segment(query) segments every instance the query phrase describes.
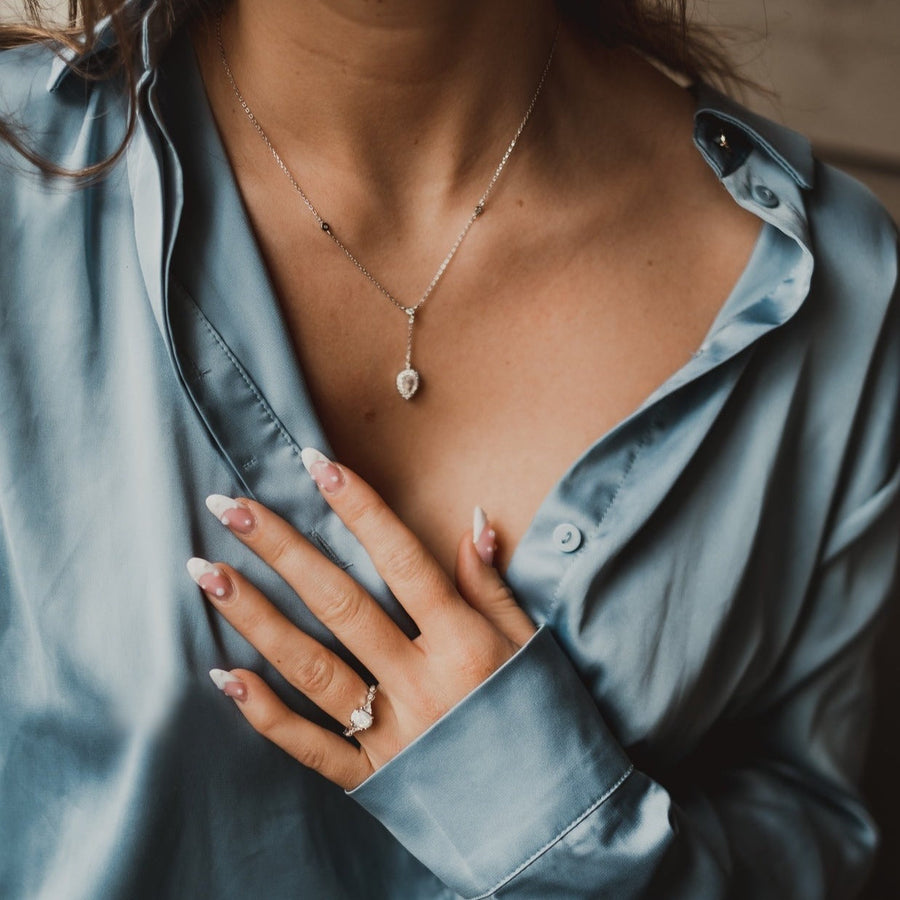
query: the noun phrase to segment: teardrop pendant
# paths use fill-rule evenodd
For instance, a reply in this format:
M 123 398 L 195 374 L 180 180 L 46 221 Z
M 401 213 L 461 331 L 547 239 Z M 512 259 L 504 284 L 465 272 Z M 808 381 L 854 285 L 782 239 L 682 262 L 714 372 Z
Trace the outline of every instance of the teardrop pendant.
M 419 388 L 420 380 L 419 373 L 410 366 L 399 372 L 396 378 L 396 386 L 399 393 L 404 400 L 410 400 L 415 394 Z

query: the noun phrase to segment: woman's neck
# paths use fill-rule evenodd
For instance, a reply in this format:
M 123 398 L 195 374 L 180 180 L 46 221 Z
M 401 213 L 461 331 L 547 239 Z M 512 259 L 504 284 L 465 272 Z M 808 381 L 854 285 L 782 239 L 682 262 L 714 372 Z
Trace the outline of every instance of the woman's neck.
M 256 0 L 235 0 L 226 7 L 222 23 L 223 44 L 239 87 L 272 140 L 287 159 L 303 159 L 306 173 L 361 180 L 373 191 L 401 203 L 404 194 L 421 197 L 422 184 L 446 196 L 486 179 L 516 128 L 533 95 L 556 30 L 557 14 L 550 0 Z

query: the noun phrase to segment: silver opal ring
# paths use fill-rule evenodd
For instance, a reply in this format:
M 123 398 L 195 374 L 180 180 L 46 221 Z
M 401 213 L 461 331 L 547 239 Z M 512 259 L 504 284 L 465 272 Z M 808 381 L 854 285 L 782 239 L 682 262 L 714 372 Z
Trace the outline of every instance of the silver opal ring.
M 352 736 L 359 732 L 368 730 L 374 724 L 374 717 L 372 709 L 372 705 L 377 689 L 377 685 L 370 685 L 364 703 L 352 711 L 350 715 L 350 725 L 342 732 L 346 736 Z

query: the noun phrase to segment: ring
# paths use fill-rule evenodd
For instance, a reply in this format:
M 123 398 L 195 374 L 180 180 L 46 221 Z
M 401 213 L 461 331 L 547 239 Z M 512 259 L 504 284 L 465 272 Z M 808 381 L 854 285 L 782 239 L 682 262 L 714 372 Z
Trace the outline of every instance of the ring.
M 353 710 L 350 715 L 350 726 L 343 731 L 344 736 L 352 736 L 359 732 L 367 730 L 374 724 L 374 716 L 372 710 L 372 703 L 377 691 L 377 685 L 372 684 L 368 689 L 365 701 L 361 706 Z

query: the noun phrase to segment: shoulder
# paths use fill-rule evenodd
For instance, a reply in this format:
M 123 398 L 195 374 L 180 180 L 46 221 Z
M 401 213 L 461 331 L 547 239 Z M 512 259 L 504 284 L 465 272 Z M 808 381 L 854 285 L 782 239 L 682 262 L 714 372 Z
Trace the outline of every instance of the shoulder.
M 863 393 L 882 398 L 874 405 L 882 407 L 878 417 L 897 426 L 897 415 L 900 408 L 900 276 L 897 229 L 890 216 L 875 196 L 864 186 L 847 174 L 831 166 L 816 162 L 815 185 L 807 194 L 807 212 L 815 262 L 808 317 L 819 333 L 827 327 L 832 331 L 833 367 L 837 374 L 849 368 L 865 379 Z M 885 447 L 892 442 L 889 436 L 883 432 L 878 442 Z M 894 444 L 900 435 L 898 430 L 893 439 Z
M 13 302 L 33 302 L 33 286 L 50 275 L 42 270 L 50 253 L 55 261 L 53 268 L 64 268 L 68 259 L 77 265 L 77 255 L 88 256 L 96 248 L 83 246 L 82 240 L 96 240 L 98 218 L 114 216 L 127 223 L 128 183 L 125 164 L 116 164 L 101 180 L 89 185 L 72 177 L 48 175 L 10 143 L 0 141 L 0 195 L 3 199 L 4 215 L 0 221 L 0 268 L 5 278 L 0 300 L 7 310 Z M 38 159 L 65 170 L 76 172 L 113 156 L 120 147 L 128 129 L 128 103 L 120 84 L 84 78 L 67 69 L 65 62 L 48 46 L 31 45 L 0 51 L 0 117 L 26 149 Z
M 808 140 L 800 134 L 749 111 L 729 99 L 707 93 L 698 96 L 694 142 L 736 202 L 775 227 L 781 236 L 770 260 L 778 266 L 778 281 L 745 321 L 756 325 L 774 318 L 779 326 L 766 332 L 770 339 L 758 348 L 755 371 L 772 383 L 780 382 L 792 400 L 791 440 L 806 448 L 802 455 L 818 491 L 833 492 L 832 521 L 837 524 L 826 555 L 831 556 L 861 531 L 868 517 L 894 515 L 897 501 L 897 467 L 900 463 L 900 283 L 898 279 L 898 237 L 896 225 L 873 193 L 849 175 L 818 160 Z
M 0 142 L 0 191 L 4 213 L 0 220 L 0 271 L 3 277 L 0 299 L 5 325 L 2 347 L 40 347 L 40 337 L 31 331 L 38 309 L 46 336 L 52 329 L 72 327 L 72 314 L 90 315 L 87 305 L 77 306 L 80 287 L 99 283 L 104 240 L 109 246 L 114 231 L 126 236 L 134 229 L 126 165 L 117 163 L 103 178 L 89 185 L 72 177 L 47 175 L 9 143 Z M 112 156 L 120 146 L 127 130 L 128 106 L 118 85 L 67 74 L 65 65 L 49 46 L 28 45 L 0 52 L 0 116 L 26 148 L 41 160 L 74 172 Z M 90 301 L 91 291 L 81 291 L 81 298 Z
M 823 266 L 835 269 L 834 275 L 852 278 L 859 287 L 881 281 L 890 286 L 896 285 L 898 271 L 898 231 L 889 213 L 869 189 L 845 172 L 816 160 L 814 187 L 808 192 L 807 205 L 811 231 Z
M 63 62 L 52 48 L 42 43 L 22 45 L 0 51 L 0 94 L 2 98 L 4 111 L 8 112 L 31 102 L 33 98 L 41 99 L 47 95 L 51 86 L 51 78 Z
M 57 130 L 61 119 L 65 117 L 66 111 L 60 97 L 54 95 L 47 87 L 58 58 L 50 47 L 42 44 L 30 44 L 0 51 L 0 117 L 20 135 L 45 146 L 50 142 L 45 138 L 48 131 Z M 2 152 L 5 159 L 10 152 L 7 147 Z
M 31 44 L 0 51 L 0 116 L 30 148 L 43 158 L 64 168 L 77 169 L 98 161 L 113 151 L 124 136 L 128 115 L 127 96 L 120 79 L 87 79 L 70 70 L 63 54 L 44 44 Z M 4 181 L 21 173 L 26 167 L 21 157 L 5 143 L 0 150 Z

